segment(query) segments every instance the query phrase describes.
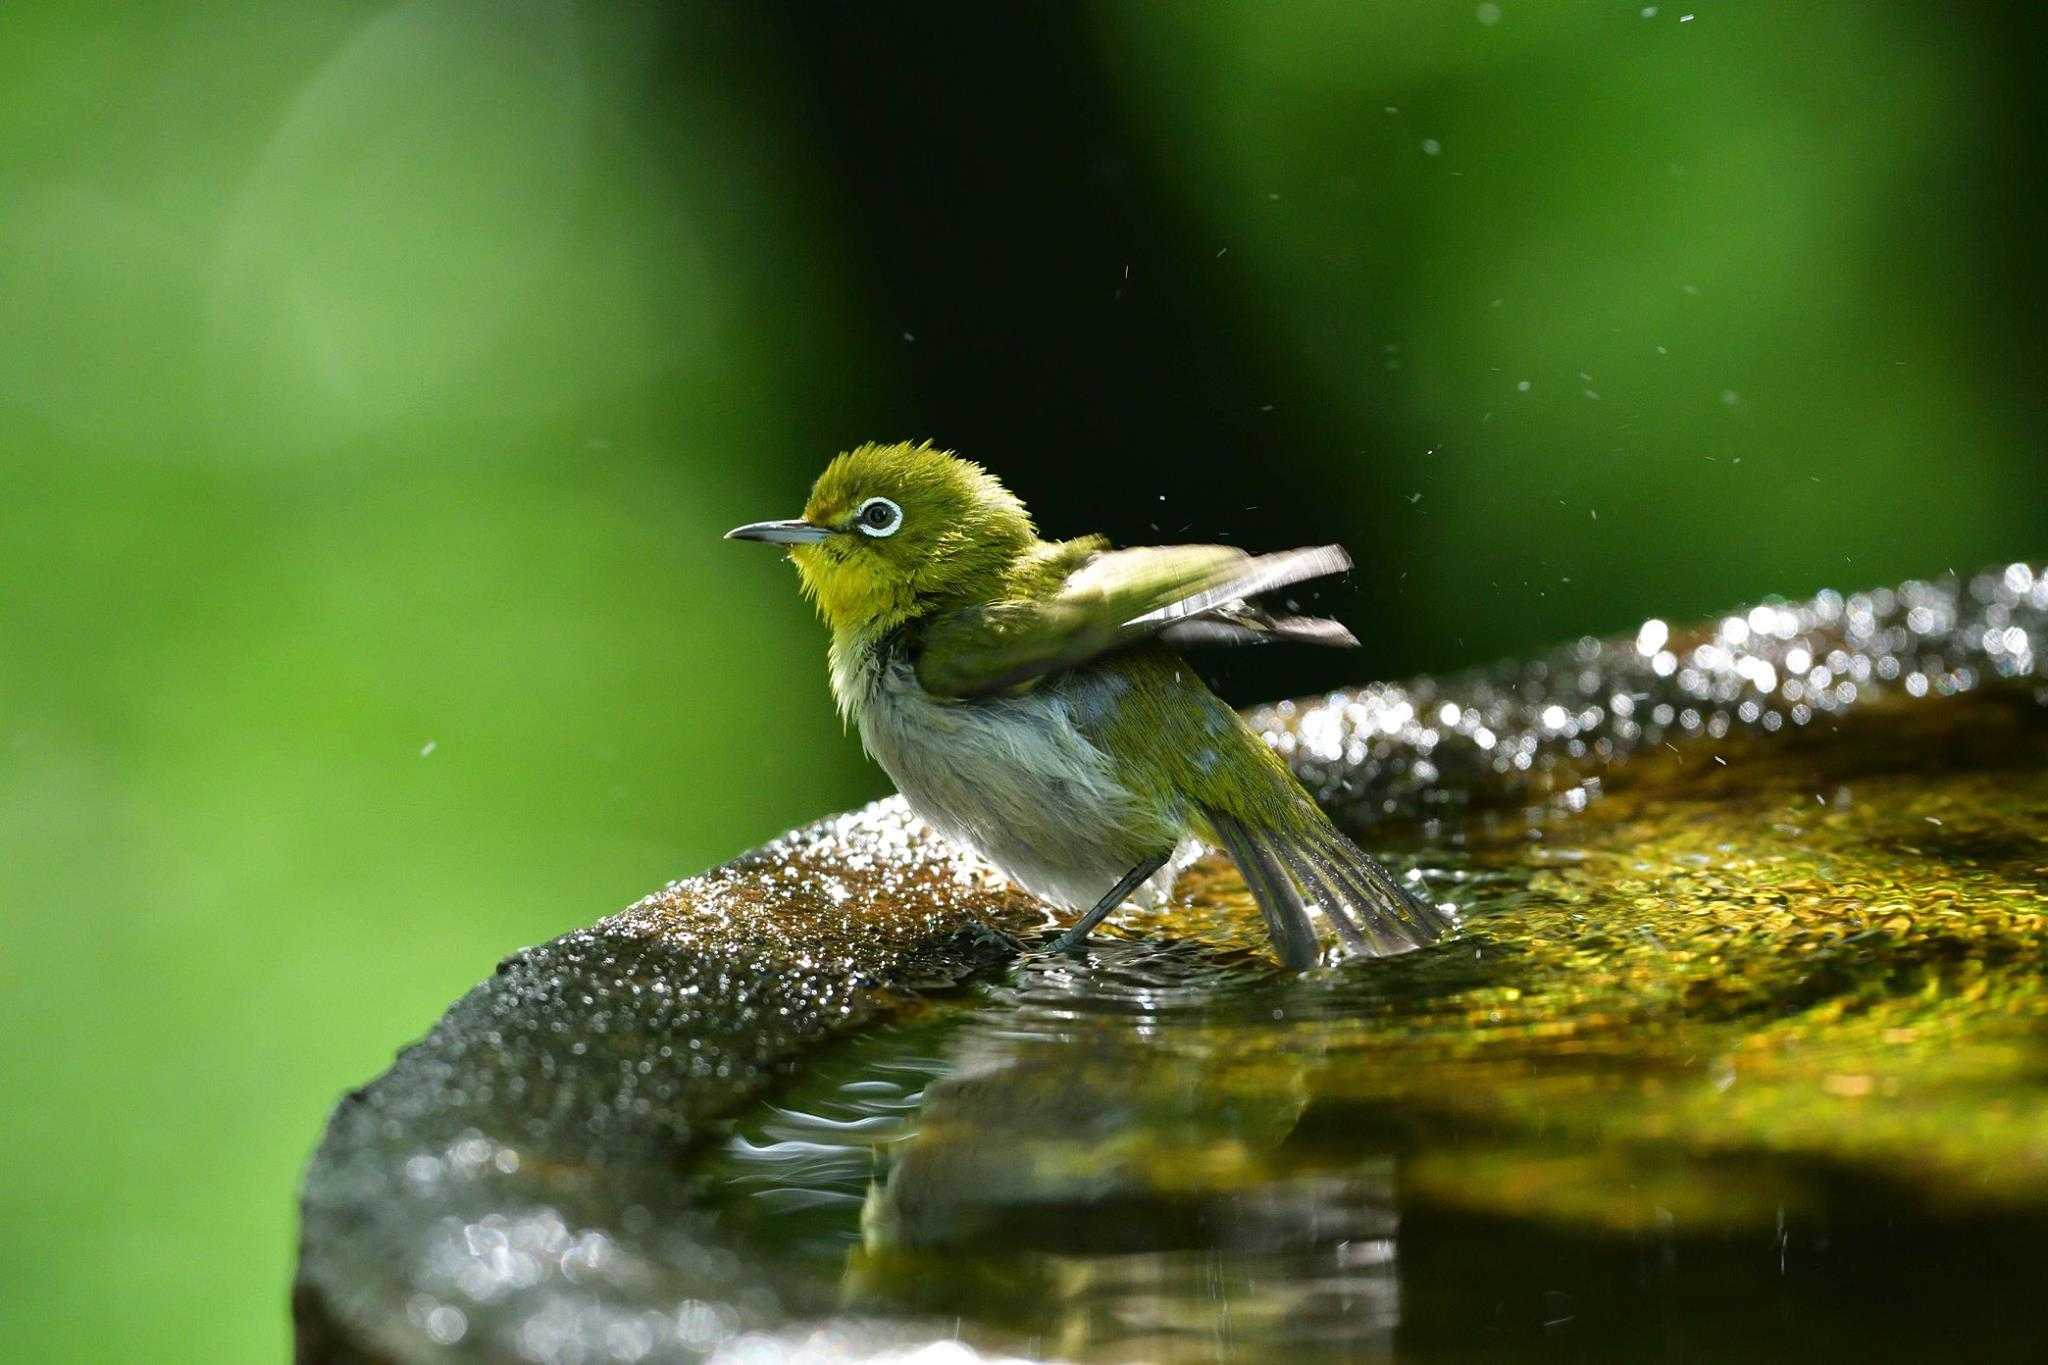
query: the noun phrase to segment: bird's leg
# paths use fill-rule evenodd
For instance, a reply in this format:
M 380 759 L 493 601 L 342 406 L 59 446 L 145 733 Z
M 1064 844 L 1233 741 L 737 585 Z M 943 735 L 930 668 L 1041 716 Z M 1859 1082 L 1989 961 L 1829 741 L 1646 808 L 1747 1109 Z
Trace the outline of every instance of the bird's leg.
M 1086 939 L 1092 929 L 1164 865 L 1171 855 L 1170 851 L 1140 863 L 1118 881 L 1092 909 L 1051 945 L 1048 951 L 1061 952 L 1079 947 Z

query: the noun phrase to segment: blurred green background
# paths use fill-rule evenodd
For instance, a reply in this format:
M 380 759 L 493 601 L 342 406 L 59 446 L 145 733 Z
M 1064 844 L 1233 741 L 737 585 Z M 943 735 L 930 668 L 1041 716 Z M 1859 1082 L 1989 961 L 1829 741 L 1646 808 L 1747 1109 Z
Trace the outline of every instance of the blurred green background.
M 286 1352 L 295 1181 L 328 1109 L 497 960 L 803 821 L 884 791 L 830 711 L 820 633 L 773 553 L 717 540 L 729 524 L 794 512 L 823 458 L 863 438 L 930 437 L 989 462 L 1057 533 L 1351 545 L 1362 571 L 1321 599 L 1367 638 L 1363 655 L 1265 653 L 1209 661 L 1238 700 L 1470 662 L 1765 594 L 1867 584 L 2044 551 L 2038 11 L 1914 4 L 1298 3 L 1228 7 L 272 2 L 7 7 L 0 26 L 0 1066 L 0 1331 L 11 1359 L 275 1359 Z

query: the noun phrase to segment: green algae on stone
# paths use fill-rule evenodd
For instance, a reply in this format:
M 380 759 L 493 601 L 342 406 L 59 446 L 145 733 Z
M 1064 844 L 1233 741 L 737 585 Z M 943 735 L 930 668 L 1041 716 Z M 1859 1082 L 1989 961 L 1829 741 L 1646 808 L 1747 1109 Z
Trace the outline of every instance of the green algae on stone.
M 1476 820 L 1427 866 L 1469 913 L 1462 937 L 1427 954 L 1253 982 L 1196 965 L 1248 960 L 1261 940 L 1257 910 L 1224 867 L 1199 865 L 1173 906 L 1123 923 L 1089 963 L 1027 961 L 955 1035 L 950 1062 L 871 1195 L 844 1289 L 866 1311 L 968 1312 L 995 1341 L 1035 1341 L 1072 1359 L 1210 1359 L 1220 1338 L 1246 1358 L 1334 1359 L 1390 1351 L 1403 1308 L 1407 1226 L 1466 1223 L 1627 1263 L 1634 1247 L 1699 1262 L 1719 1246 L 1824 1245 L 1931 1218 L 1937 1235 L 1963 1217 L 2029 1240 L 2048 1220 L 2048 709 L 2036 707 L 2036 728 L 1993 772 L 1867 775 L 1816 794 L 1752 770 L 1740 789 L 1690 798 L 1642 793 L 1573 819 Z M 1494 1302 L 1477 1284 L 1435 1311 L 1454 1324 Z
M 1147 1012 L 1067 1010 L 1050 982 L 1030 981 L 961 1046 L 960 1080 L 941 1083 L 872 1224 L 911 1244 L 951 1244 L 958 1228 L 1017 1223 L 1004 1191 L 1043 1206 L 1214 1197 L 1279 1185 L 1323 1158 L 1310 1133 L 1351 1126 L 1403 1160 L 1403 1179 L 1417 1198 L 1624 1227 L 1660 1208 L 1731 1226 L 1769 1218 L 1799 1195 L 1784 1172 L 1801 1161 L 1862 1165 L 1939 1198 L 2048 1204 L 2048 982 L 2048 711 L 2041 726 L 1998 773 L 1875 776 L 1821 795 L 1771 783 L 1742 796 L 1642 800 L 1472 839 L 1444 865 L 1471 887 L 1464 935 L 1450 946 L 1360 970 L 1338 967 L 1237 999 L 1185 997 Z M 1126 927 L 1147 936 L 1256 943 L 1257 913 L 1221 870 L 1200 868 L 1191 900 Z M 1773 1159 L 1770 1180 L 1704 1181 L 1698 1161 Z

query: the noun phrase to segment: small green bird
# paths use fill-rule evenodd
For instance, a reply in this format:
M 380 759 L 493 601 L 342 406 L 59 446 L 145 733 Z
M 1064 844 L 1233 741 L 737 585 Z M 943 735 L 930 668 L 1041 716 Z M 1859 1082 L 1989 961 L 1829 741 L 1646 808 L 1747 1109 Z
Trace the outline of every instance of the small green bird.
M 828 660 L 835 701 L 914 809 L 935 828 L 971 846 L 1040 898 L 1084 915 L 1052 947 L 1071 948 L 1132 893 L 1165 894 L 1174 851 L 1190 838 L 1224 847 L 1259 903 L 1280 959 L 1299 970 L 1319 960 L 1308 908 L 1318 906 L 1352 952 L 1384 956 L 1435 942 L 1453 923 L 1332 826 L 1277 755 L 1181 660 L 1176 648 L 1193 643 L 1245 644 L 1280 639 L 1356 645 L 1335 621 L 1272 615 L 1249 604 L 1255 595 L 1351 567 L 1341 548 L 1328 546 L 1254 557 L 1232 547 L 1195 545 L 1112 550 L 1102 536 L 1044 542 L 1020 501 L 982 467 L 924 444 L 867 445 L 836 457 L 815 483 L 801 518 L 739 526 L 726 537 L 785 545 L 832 635 Z

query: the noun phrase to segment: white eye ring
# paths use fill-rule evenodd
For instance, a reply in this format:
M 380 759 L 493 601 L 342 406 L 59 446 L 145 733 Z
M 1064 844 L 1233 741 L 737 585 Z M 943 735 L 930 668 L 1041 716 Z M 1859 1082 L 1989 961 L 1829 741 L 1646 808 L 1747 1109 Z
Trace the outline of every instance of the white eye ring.
M 856 515 L 855 524 L 862 533 L 872 538 L 885 538 L 893 535 L 902 526 L 903 514 L 901 509 L 895 502 L 883 497 L 872 497 L 862 504 Z

